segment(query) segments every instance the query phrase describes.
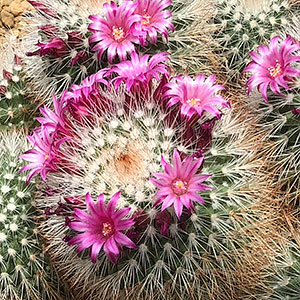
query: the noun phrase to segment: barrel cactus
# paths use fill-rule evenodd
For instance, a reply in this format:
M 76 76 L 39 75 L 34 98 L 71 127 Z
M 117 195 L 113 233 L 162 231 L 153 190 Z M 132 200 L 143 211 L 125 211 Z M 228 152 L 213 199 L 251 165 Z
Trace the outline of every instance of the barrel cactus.
M 299 135 L 299 84 L 300 72 L 299 63 L 300 59 L 299 55 L 300 45 L 296 33 L 291 31 L 289 36 L 276 36 L 267 44 L 259 46 L 256 52 L 249 52 L 252 59 L 244 71 L 252 73 L 246 84 L 253 100 L 252 104 L 261 120 L 259 127 L 268 131 L 268 135 L 271 142 L 270 147 L 266 148 L 265 154 L 274 160 L 269 169 L 270 174 L 274 174 L 272 188 L 278 192 L 277 196 L 272 205 L 279 208 L 273 215 L 279 220 L 277 230 L 286 240 L 274 261 L 276 266 L 271 276 L 267 276 L 267 282 L 272 293 L 268 295 L 266 299 L 297 299 L 299 295 L 299 212 Z
M 60 97 L 53 99 L 54 112 L 46 108 L 41 110 L 43 116 L 38 119 L 41 125 L 29 138 L 34 148 L 21 157 L 32 162 L 24 170 L 31 169 L 28 180 L 39 173 L 46 185 L 41 181 L 35 202 L 38 208 L 49 217 L 39 226 L 47 241 L 50 256 L 65 281 L 73 284 L 78 299 L 119 299 L 132 297 L 136 299 L 175 299 L 235 299 L 242 294 L 251 293 L 248 286 L 233 286 L 233 282 L 244 282 L 239 274 L 252 280 L 253 276 L 239 260 L 239 253 L 248 240 L 234 238 L 242 228 L 246 208 L 255 202 L 255 197 L 247 189 L 262 162 L 255 161 L 255 157 L 260 150 L 261 142 L 257 143 L 257 134 L 251 120 L 255 114 L 245 109 L 248 98 L 234 92 L 227 94 L 236 109 L 230 110 L 228 101 L 218 93 L 223 87 L 214 83 L 215 76 L 207 77 L 201 74 L 194 78 L 184 75 L 170 79 L 165 53 L 140 57 L 132 53 L 131 61 L 125 61 L 89 76 L 79 85 L 74 85 Z M 211 100 L 211 105 L 199 103 L 200 94 Z M 251 285 L 256 286 L 257 279 Z M 166 197 L 166 192 L 173 196 Z
M 257 112 L 261 115 L 262 121 L 262 127 L 269 127 L 270 134 L 270 138 L 274 140 L 276 144 L 270 153 L 276 160 L 274 171 L 276 175 L 275 180 L 284 183 L 283 190 L 287 191 L 286 198 L 294 202 L 299 197 L 299 182 L 298 178 L 299 170 L 299 116 L 298 118 L 300 101 L 299 94 L 299 84 L 300 72 L 299 63 L 300 59 L 298 55 L 300 49 L 300 45 L 290 36 L 282 39 L 278 36 L 271 40 L 269 46 L 262 46 L 258 48 L 259 54 L 252 52 L 251 55 L 253 60 L 244 71 L 253 73 L 246 84 L 250 92 L 258 87 L 259 92 L 256 103 L 257 107 Z M 264 57 L 264 64 L 261 64 L 261 57 Z M 277 59 L 283 53 L 281 61 Z M 264 77 L 266 73 L 268 77 Z M 285 74 L 289 74 L 288 78 Z
M 270 177 L 266 170 L 268 159 L 261 156 L 266 137 L 271 129 L 273 138 L 282 127 L 281 121 L 259 128 L 258 124 L 265 115 L 272 118 L 271 105 L 255 102 L 258 93 L 247 97 L 238 79 L 236 84 L 228 84 L 226 93 L 216 81 L 226 83 L 219 70 L 228 70 L 219 56 L 222 46 L 227 45 L 225 61 L 232 72 L 240 72 L 245 64 L 245 55 L 274 34 L 274 27 L 280 29 L 290 15 L 288 1 L 265 1 L 272 9 L 259 5 L 260 12 L 252 12 L 251 1 L 208 2 L 175 0 L 171 1 L 144 0 L 111 2 L 102 7 L 103 1 L 90 2 L 95 5 L 80 6 L 78 1 L 45 1 L 31 1 L 37 10 L 28 16 L 33 21 L 33 29 L 28 38 L 31 47 L 26 60 L 26 73 L 32 82 L 35 91 L 51 104 L 52 109 L 46 106 L 40 110 L 42 115 L 37 119 L 40 125 L 28 138 L 33 148 L 21 156 L 30 163 L 21 170 L 30 170 L 27 181 L 40 174 L 34 203 L 42 214 L 46 214 L 45 220 L 39 224 L 52 262 L 59 272 L 61 281 L 68 283 L 74 290 L 73 299 L 210 299 L 240 299 L 263 296 L 268 287 L 264 274 L 266 252 L 263 238 L 276 226 L 266 218 L 268 206 L 257 208 L 260 196 L 275 186 L 268 185 Z M 272 77 L 280 76 L 283 68 L 279 60 L 267 69 Z M 270 256 L 267 267 L 271 266 L 274 255 L 273 241 L 269 234 Z M 157 24 L 151 24 L 154 12 L 147 6 L 150 2 L 159 14 Z M 257 84 L 257 79 L 247 82 L 251 90 Z M 267 269 L 272 285 L 274 272 Z M 259 241 L 264 251 L 258 250 L 255 241 Z M 186 75 L 172 76 L 181 72 L 190 73 L 192 77 Z M 265 95 L 268 84 L 259 90 Z M 223 28 L 218 36 L 214 33 L 219 27 Z M 289 37 L 285 44 L 291 46 L 292 42 Z M 259 25 L 259 35 L 254 33 Z M 54 92 L 53 103 L 49 100 Z

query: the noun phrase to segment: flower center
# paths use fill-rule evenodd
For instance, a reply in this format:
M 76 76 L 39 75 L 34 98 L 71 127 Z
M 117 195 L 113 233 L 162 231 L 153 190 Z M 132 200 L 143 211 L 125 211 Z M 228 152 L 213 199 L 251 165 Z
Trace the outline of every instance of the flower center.
M 193 98 L 191 99 L 190 99 L 186 101 L 189 105 L 193 107 L 195 106 L 199 106 L 201 101 L 199 98 Z
M 283 71 L 282 70 L 281 65 L 277 59 L 276 62 L 275 66 L 272 66 L 268 68 L 269 73 L 272 78 L 275 78 L 281 75 L 282 75 Z
M 124 30 L 122 27 L 113 26 L 113 33 L 112 33 L 115 40 L 118 41 L 122 41 L 120 40 L 124 39 L 125 35 Z
M 102 228 L 102 233 L 105 237 L 111 234 L 113 230 L 112 225 L 110 223 L 106 222 L 107 223 L 103 223 Z
M 49 157 L 49 155 L 45 155 L 44 159 L 45 158 L 46 161 Z
M 174 193 L 179 196 L 185 194 L 187 192 L 188 188 L 188 184 L 187 182 L 182 180 L 178 178 L 177 178 L 172 182 L 171 187 Z
M 142 19 L 141 24 L 146 26 L 150 24 L 150 18 L 151 18 L 148 14 L 144 14 L 146 15 L 143 15 L 143 21 Z

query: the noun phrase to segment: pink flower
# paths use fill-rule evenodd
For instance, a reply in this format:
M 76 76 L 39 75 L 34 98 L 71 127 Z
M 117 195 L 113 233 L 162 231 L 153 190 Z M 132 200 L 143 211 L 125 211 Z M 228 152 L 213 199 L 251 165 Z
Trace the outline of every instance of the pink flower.
M 108 83 L 105 77 L 108 69 L 103 69 L 88 77 L 79 85 L 72 84 L 70 91 L 65 94 L 64 99 L 67 102 L 68 108 L 72 114 L 77 120 L 83 117 L 89 115 L 94 109 L 98 112 L 103 111 L 107 108 L 102 97 L 99 92 L 99 85 L 101 84 L 108 87 Z
M 135 224 L 132 218 L 127 219 L 123 219 L 129 212 L 131 208 L 127 208 L 116 210 L 116 206 L 120 196 L 120 191 L 111 197 L 111 199 L 107 206 L 105 204 L 105 199 L 104 194 L 99 195 L 97 202 L 95 204 L 89 192 L 86 196 L 86 202 L 89 213 L 75 207 L 73 216 L 75 221 L 70 222 L 68 226 L 72 229 L 81 233 L 69 240 L 69 245 L 81 244 L 78 248 L 78 252 L 91 247 L 90 255 L 93 263 L 96 263 L 98 255 L 103 246 L 104 251 L 110 260 L 115 264 L 120 255 L 120 246 L 124 246 L 130 248 L 136 248 L 135 244 L 121 231 L 123 231 L 128 229 Z
M 162 155 L 161 161 L 164 169 L 164 173 L 157 173 L 153 174 L 157 179 L 150 178 L 150 181 L 160 189 L 155 195 L 158 198 L 154 205 L 156 206 L 162 203 L 162 211 L 174 204 L 175 212 L 179 220 L 184 206 L 188 209 L 193 209 L 193 201 L 198 202 L 203 204 L 204 202 L 203 198 L 197 192 L 213 189 L 212 188 L 201 183 L 210 177 L 212 175 L 196 174 L 203 161 L 203 157 L 195 161 L 192 157 L 188 157 L 182 161 L 177 150 L 175 148 L 173 155 L 173 166 L 166 162 Z
M 130 61 L 125 61 L 118 64 L 112 68 L 111 73 L 114 72 L 119 75 L 113 79 L 114 85 L 117 90 L 121 82 L 125 82 L 128 90 L 134 89 L 135 90 L 140 87 L 144 91 L 148 85 L 152 80 L 154 78 L 159 81 L 160 79 L 160 74 L 166 75 L 167 77 L 168 73 L 167 66 L 162 63 L 168 59 L 166 52 L 160 53 L 155 55 L 150 58 L 150 55 L 145 55 L 140 58 L 137 54 L 133 52 Z
M 103 7 L 105 18 L 103 18 L 97 15 L 89 16 L 93 23 L 89 25 L 89 29 L 93 34 L 90 38 L 90 43 L 96 43 L 92 50 L 98 51 L 98 59 L 100 60 L 104 51 L 107 50 L 108 59 L 111 64 L 113 60 L 117 55 L 122 60 L 126 59 L 127 54 L 135 51 L 134 43 L 138 43 L 139 39 L 135 33 L 134 25 L 136 21 L 140 21 L 141 17 L 135 14 L 134 11 L 137 5 L 131 1 L 124 1 L 118 8 L 114 1 L 104 4 Z
M 135 13 L 141 16 L 142 18 L 135 26 L 136 30 L 146 33 L 142 36 L 142 44 L 147 46 L 147 35 L 153 44 L 156 44 L 157 40 L 157 32 L 161 33 L 166 39 L 169 37 L 168 29 L 174 31 L 174 27 L 170 20 L 169 20 L 172 14 L 170 10 L 163 10 L 172 4 L 172 0 L 137 0 L 137 7 Z
M 15 54 L 14 57 L 14 63 L 19 66 L 22 66 L 23 65 L 22 58 L 18 56 Z
M 78 64 L 85 62 L 88 58 L 88 53 L 84 51 L 79 51 L 76 55 L 72 60 L 70 64 L 71 67 L 75 65 L 76 63 L 80 63 Z
M 54 38 L 48 43 L 44 43 L 38 42 L 36 46 L 40 47 L 41 48 L 33 52 L 29 52 L 25 54 L 28 56 L 49 56 L 54 58 L 58 58 L 62 57 L 66 55 L 68 50 L 67 44 L 60 38 Z
M 292 37 L 287 37 L 278 48 L 278 41 L 280 37 L 276 35 L 270 42 L 270 46 L 259 46 L 258 49 L 259 54 L 255 52 L 250 52 L 250 55 L 253 61 L 249 63 L 243 72 L 252 72 L 253 74 L 247 82 L 248 92 L 249 93 L 257 86 L 264 98 L 266 102 L 268 102 L 267 91 L 269 85 L 271 89 L 275 94 L 282 96 L 279 86 L 280 86 L 288 90 L 290 89 L 286 81 L 291 81 L 292 78 L 300 75 L 300 70 L 296 70 L 289 65 L 294 62 L 300 61 L 300 56 L 291 55 L 292 53 L 300 49 L 300 44 L 294 44 Z
M 52 133 L 57 131 L 59 129 L 64 129 L 65 127 L 64 113 L 66 109 L 65 104 L 61 99 L 57 99 L 55 95 L 53 97 L 54 112 L 50 109 L 48 107 L 44 106 L 44 108 L 40 108 L 40 111 L 43 116 L 44 117 L 37 117 L 36 120 L 41 124 L 43 128 L 47 128 L 48 133 Z M 64 98 L 65 93 L 64 93 L 61 98 Z
M 206 111 L 215 116 L 219 118 L 220 117 L 220 113 L 216 105 L 221 105 L 226 107 L 230 107 L 230 104 L 221 96 L 216 94 L 218 91 L 226 89 L 221 85 L 214 85 L 215 79 L 215 74 L 205 79 L 205 75 L 199 74 L 194 81 L 191 77 L 186 75 L 182 77 L 180 76 L 176 77 L 176 83 L 171 82 L 165 85 L 168 89 L 165 93 L 165 98 L 170 98 L 168 105 L 169 107 L 179 102 L 181 103 L 181 114 L 188 117 L 189 119 L 196 113 L 201 117 L 204 111 Z
M 40 26 L 37 28 L 42 31 L 42 32 L 47 38 L 52 39 L 56 37 L 59 31 L 59 29 L 53 25 L 49 24 L 50 25 Z
M 163 211 L 158 213 L 155 218 L 156 224 L 159 228 L 160 230 L 160 234 L 165 236 L 168 237 L 169 235 L 169 228 L 172 223 L 172 218 L 170 214 L 165 210 Z
M 39 173 L 44 181 L 46 181 L 46 176 L 49 172 L 53 172 L 57 171 L 56 163 L 58 162 L 58 155 L 57 151 L 60 146 L 67 138 L 62 139 L 54 142 L 53 136 L 51 136 L 46 128 L 41 128 L 40 132 L 34 132 L 32 136 L 27 136 L 27 138 L 34 149 L 29 150 L 19 157 L 22 159 L 31 162 L 22 168 L 19 172 L 27 171 L 31 169 L 26 181 L 28 183 L 34 175 Z

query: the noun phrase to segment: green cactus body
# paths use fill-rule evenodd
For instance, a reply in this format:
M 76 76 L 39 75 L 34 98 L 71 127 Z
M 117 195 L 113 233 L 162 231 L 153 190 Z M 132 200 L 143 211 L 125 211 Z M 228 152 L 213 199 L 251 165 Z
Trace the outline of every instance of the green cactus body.
M 10 73 L 9 78 L 2 80 L 2 85 L 0 81 L 0 87 L 1 85 L 4 93 L 0 93 L 0 125 L 2 128 L 15 127 L 27 127 L 32 125 L 33 121 L 32 117 L 34 108 L 33 104 L 28 96 L 28 89 L 25 82 L 23 73 L 21 65 L 15 65 L 13 72 L 14 73 Z
M 33 184 L 28 185 L 25 183 L 26 177 L 17 173 L 22 165 L 19 157 L 26 145 L 25 139 L 21 133 L 11 132 L 0 132 L 0 141 L 1 182 L 0 193 L 0 300 L 31 300 L 60 299 L 55 291 L 54 280 L 55 276 L 53 272 L 50 268 L 39 240 L 39 233 L 35 220 L 37 215 L 35 209 L 32 205 L 35 191 Z
M 275 300 L 294 300 L 299 299 L 300 295 L 300 258 L 299 245 L 295 243 L 291 243 L 286 246 L 284 254 L 283 254 L 275 260 L 277 270 L 276 274 L 268 279 L 273 289 L 273 293 L 266 299 Z

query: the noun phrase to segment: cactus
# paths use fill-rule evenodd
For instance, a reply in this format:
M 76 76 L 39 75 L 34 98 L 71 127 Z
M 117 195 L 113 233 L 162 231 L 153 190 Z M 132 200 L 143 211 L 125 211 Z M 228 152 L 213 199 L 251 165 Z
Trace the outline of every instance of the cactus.
M 47 186 L 41 184 L 35 203 L 41 211 L 46 211 L 49 216 L 41 225 L 41 230 L 48 242 L 48 249 L 52 260 L 63 275 L 62 279 L 74 285 L 79 299 L 119 299 L 132 297 L 136 299 L 167 299 L 187 299 L 237 299 L 239 293 L 249 293 L 250 286 L 243 286 L 243 290 L 232 285 L 240 276 L 237 270 L 244 270 L 238 254 L 248 242 L 237 233 L 242 229 L 247 208 L 256 201 L 251 192 L 246 191 L 255 174 L 258 174 L 261 162 L 253 161 L 262 145 L 257 142 L 257 135 L 250 121 L 256 114 L 245 109 L 248 99 L 235 94 L 231 94 L 233 104 L 241 109 L 230 112 L 224 110 L 224 115 L 220 121 L 205 119 L 199 124 L 193 124 L 195 130 L 204 130 L 198 142 L 208 149 L 202 173 L 214 174 L 207 182 L 216 190 L 201 193 L 205 200 L 205 205 L 195 205 L 195 212 L 191 214 L 184 210 L 184 222 L 179 221 L 172 209 L 161 213 L 158 208 L 153 208 L 151 200 L 156 190 L 149 180 L 153 173 L 161 171 L 160 153 L 169 161 L 175 148 L 190 156 L 199 149 L 193 138 L 186 144 L 182 144 L 180 137 L 185 123 L 178 125 L 170 120 L 153 102 L 159 93 L 153 92 L 160 86 L 154 85 L 152 92 L 144 96 L 128 93 L 123 86 L 117 91 L 113 88 L 109 91 L 97 84 L 97 99 L 106 99 L 100 109 L 95 102 L 82 118 L 79 113 L 86 111 L 81 107 L 79 111 L 59 110 L 67 115 L 68 121 L 59 124 L 65 129 L 60 129 L 57 138 L 61 139 L 68 131 L 71 139 L 60 143 L 57 156 L 56 167 L 49 161 L 50 170 L 46 175 Z M 131 238 L 137 245 L 137 250 L 124 250 L 116 266 L 110 262 L 102 250 L 95 265 L 91 262 L 87 252 L 76 254 L 76 247 L 68 246 L 69 235 L 75 234 L 67 228 L 75 208 L 84 209 L 83 198 L 88 191 L 95 197 L 102 193 L 109 197 L 117 191 L 121 189 L 122 195 L 118 206 L 131 208 L 131 217 L 135 218 L 136 226 L 129 234 Z M 147 105 L 131 106 L 130 98 L 142 101 L 145 96 Z M 216 122 L 210 147 L 210 135 L 214 122 Z M 241 239 L 231 238 L 237 234 Z M 255 278 L 254 287 L 260 279 Z M 251 272 L 246 275 L 251 279 Z M 57 109 L 56 114 L 62 116 Z
M 215 19 L 215 23 L 220 25 L 222 29 L 218 33 L 217 38 L 220 43 L 225 49 L 224 56 L 226 57 L 227 65 L 231 71 L 231 75 L 238 77 L 249 60 L 248 53 L 256 49 L 257 46 L 264 44 L 274 36 L 280 34 L 291 20 L 293 16 L 293 12 L 297 12 L 298 6 L 286 0 L 233 0 L 231 1 L 217 0 L 218 13 Z
M 268 132 L 268 138 L 271 142 L 264 154 L 274 160 L 270 166 L 269 171 L 273 176 L 272 189 L 278 193 L 275 201 L 271 202 L 274 207 L 280 207 L 273 215 L 279 219 L 277 232 L 286 238 L 284 244 L 278 253 L 275 258 L 275 269 L 266 275 L 266 281 L 272 293 L 267 295 L 265 299 L 297 299 L 299 295 L 299 221 L 298 217 L 299 211 L 299 162 L 300 158 L 299 153 L 299 118 L 298 114 L 299 102 L 299 78 L 300 74 L 298 54 L 300 47 L 295 30 L 287 29 L 288 37 L 283 34 L 282 40 L 288 43 L 285 48 L 284 44 L 278 45 L 279 36 L 272 39 L 270 45 L 274 42 L 275 47 L 282 50 L 290 47 L 294 47 L 295 51 L 290 51 L 288 55 L 282 55 L 282 60 L 292 57 L 293 63 L 284 65 L 284 67 L 277 65 L 279 72 L 277 73 L 272 67 L 268 68 L 266 73 L 270 72 L 270 77 L 271 89 L 268 88 L 268 81 L 261 81 L 258 89 L 260 93 L 253 91 L 251 95 L 253 99 L 252 104 L 260 119 L 259 127 Z M 247 83 L 250 92 L 254 87 L 251 82 L 255 78 L 260 78 L 262 69 L 258 67 Z M 264 57 L 265 67 L 270 63 L 274 63 L 276 57 L 270 58 L 267 54 L 267 47 L 261 47 L 260 50 L 266 50 Z M 275 84 L 280 75 L 287 84 L 277 89 Z M 291 77 L 287 78 L 283 76 L 286 67 L 296 71 Z M 246 71 L 251 71 L 253 66 L 257 66 L 255 62 L 247 67 Z M 268 89 L 262 89 L 263 84 Z M 293 18 L 295 23 L 297 18 Z M 276 56 L 275 51 L 272 52 Z
M 31 175 L 39 171 L 45 183 L 39 183 L 36 206 L 49 217 L 40 225 L 52 261 L 62 275 L 61 279 L 74 287 L 77 299 L 189 299 L 241 299 L 262 296 L 268 287 L 275 291 L 273 296 L 288 293 L 285 289 L 280 290 L 274 282 L 276 275 L 286 280 L 286 270 L 281 269 L 275 274 L 270 268 L 274 254 L 273 241 L 262 241 L 267 232 L 277 233 L 272 220 L 264 220 L 268 206 L 255 210 L 261 191 L 268 188 L 269 175 L 264 172 L 267 157 L 260 157 L 265 144 L 264 139 L 271 136 L 274 142 L 267 144 L 280 151 L 270 153 L 286 160 L 286 164 L 278 163 L 274 169 L 276 176 L 288 178 L 290 195 L 298 195 L 290 167 L 291 162 L 287 155 L 291 149 L 297 153 L 297 138 L 292 139 L 286 151 L 287 140 L 282 134 L 294 134 L 295 130 L 286 128 L 286 124 L 295 118 L 276 96 L 272 106 L 256 102 L 256 94 L 248 99 L 240 89 L 240 82 L 226 93 L 235 108 L 231 111 L 222 108 L 222 120 L 211 119 L 208 114 L 196 122 L 193 118 L 187 124 L 173 109 L 167 110 L 157 99 L 164 91 L 162 84 L 170 78 L 162 79 L 143 90 L 129 90 L 122 84 L 118 89 L 103 82 L 95 84 L 90 79 L 71 88 L 71 92 L 63 93 L 72 83 L 77 84 L 85 77 L 110 64 L 105 60 L 98 61 L 88 42 L 88 15 L 101 13 L 100 2 L 76 10 L 77 1 L 46 1 L 36 3 L 38 10 L 28 15 L 35 25 L 44 27 L 32 31 L 28 38 L 31 47 L 42 37 L 41 43 L 48 43 L 57 37 L 59 46 L 52 57 L 29 54 L 26 60 L 26 71 L 36 90 L 47 102 L 55 90 L 60 97 L 54 100 L 55 114 L 50 114 L 46 107 L 42 112 L 45 118 L 40 118 L 41 125 L 32 138 L 42 145 L 41 164 L 34 166 Z M 171 55 L 170 64 L 174 75 L 183 71 L 194 74 L 200 72 L 219 73 L 222 68 L 221 46 L 226 46 L 225 60 L 233 75 L 239 75 L 246 63 L 248 52 L 271 37 L 286 24 L 291 16 L 288 1 L 264 1 L 272 8 L 251 6 L 252 1 L 219 1 L 216 6 L 211 2 L 175 0 L 171 8 L 175 32 L 170 34 L 168 43 L 159 35 L 157 46 L 137 47 L 139 54 L 153 54 L 167 49 Z M 90 193 L 94 198 L 103 193 L 108 199 L 118 191 L 122 191 L 118 208 L 131 208 L 129 216 L 136 222 L 132 229 L 124 233 L 137 245 L 137 249 L 120 248 L 121 256 L 115 265 L 108 259 L 105 251 L 101 251 L 96 264 L 91 263 L 87 249 L 77 254 L 76 247 L 68 245 L 76 234 L 71 225 L 78 209 L 85 210 L 84 195 Z M 169 163 L 176 148 L 184 156 L 199 158 L 205 151 L 205 161 L 201 173 L 214 174 L 207 182 L 214 190 L 200 193 L 205 201 L 204 205 L 197 204 L 194 211 L 183 210 L 182 219 L 170 208 L 162 212 L 152 204 L 157 190 L 149 179 L 162 170 L 161 154 Z M 256 247 L 255 241 L 270 248 L 270 258 Z M 72 60 L 81 52 L 86 54 L 86 59 L 72 64 Z M 269 123 L 257 128 L 257 123 L 264 118 Z M 296 276 L 287 286 L 293 288 Z M 221 32 L 217 35 L 216 30 L 221 27 Z M 292 268 L 289 273 L 297 274 Z M 45 152 L 48 146 L 51 153 Z M 86 96 L 87 90 L 92 96 Z
M 299 284 L 300 280 L 300 257 L 299 244 L 291 243 L 287 245 L 285 254 L 280 257 L 277 261 L 277 267 L 280 268 L 280 272 L 273 277 L 272 286 L 273 284 L 274 294 L 267 299 L 276 300 L 282 299 L 287 300 L 297 300 L 300 296 L 300 288 Z
M 300 74 L 298 52 L 300 48 L 299 44 L 295 43 L 296 40 L 289 37 L 281 40 L 290 43 L 285 47 L 284 43 L 278 44 L 279 36 L 271 40 L 270 45 L 275 42 L 278 49 L 293 49 L 288 47 L 294 47 L 295 51 L 282 58 L 295 60 L 292 65 L 286 64 L 284 68 L 277 65 L 280 69 L 278 74 L 271 66 L 266 72 L 274 75 L 265 81 L 261 81 L 259 88 L 264 100 L 260 96 L 256 97 L 256 102 L 257 112 L 261 117 L 261 128 L 266 127 L 269 131 L 270 139 L 274 141 L 276 144 L 268 155 L 275 157 L 275 163 L 273 173 L 275 173 L 275 181 L 283 182 L 286 185 L 282 188 L 289 193 L 285 197 L 296 201 L 299 194 L 299 179 L 298 181 L 300 152 L 299 151 L 299 112 L 298 108 L 300 104 L 299 91 L 299 80 Z M 285 81 L 284 88 L 282 86 L 280 91 L 276 84 L 276 80 L 286 72 L 289 68 L 295 72 L 292 76 Z M 254 78 L 260 80 L 262 73 L 260 73 L 262 69 L 257 69 L 258 71 L 248 80 L 247 85 L 251 93 L 254 87 L 252 83 Z M 252 63 L 244 70 L 253 72 L 252 67 L 257 67 L 256 63 Z M 265 58 L 266 65 L 274 63 L 267 58 Z M 268 81 L 269 79 L 271 85 L 275 83 L 271 89 L 268 88 Z M 261 89 L 263 84 L 266 88 L 265 90 Z
M 39 237 L 40 236 L 35 219 L 38 215 L 34 206 L 32 206 L 35 192 L 34 184 L 27 185 L 25 176 L 18 173 L 22 163 L 18 158 L 27 144 L 24 135 L 20 132 L 18 133 L 1 131 L 0 137 L 1 184 L 0 213 L 0 300 L 28 300 L 61 299 L 57 294 L 55 284 L 56 276 L 54 271 L 50 267 Z
M 28 88 L 25 81 L 22 60 L 18 55 L 22 53 L 21 49 L 16 50 L 13 48 L 16 41 L 10 37 L 11 38 L 7 38 L 6 42 L 0 46 L 0 56 L 2 64 L 0 71 L 1 72 L 0 79 L 0 126 L 4 128 L 13 126 L 18 127 L 27 127 L 33 124 L 32 116 L 35 109 L 35 105 L 31 101 Z

